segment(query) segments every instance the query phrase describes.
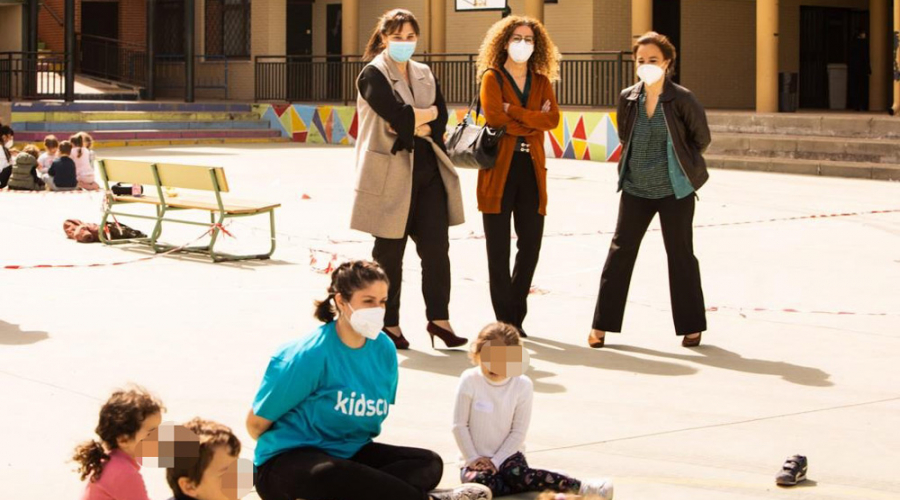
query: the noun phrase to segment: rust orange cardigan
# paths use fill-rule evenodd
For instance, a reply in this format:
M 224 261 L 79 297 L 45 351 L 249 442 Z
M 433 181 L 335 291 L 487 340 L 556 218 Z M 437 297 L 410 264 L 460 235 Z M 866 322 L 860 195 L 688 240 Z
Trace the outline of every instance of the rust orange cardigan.
M 558 105 L 549 78 L 532 72 L 532 81 L 527 106 L 522 107 L 515 89 L 516 83 L 505 76 L 501 69 L 495 71 L 486 71 L 483 77 L 480 94 L 486 123 L 492 127 L 506 126 L 506 132 L 500 141 L 497 160 L 493 168 L 479 171 L 477 191 L 478 208 L 482 213 L 497 214 L 501 212 L 501 202 L 515 147 L 518 137 L 524 137 L 529 145 L 534 166 L 539 194 L 539 214 L 546 215 L 547 196 L 546 181 L 547 173 L 544 146 L 544 132 L 557 128 L 560 117 Z M 551 110 L 546 113 L 541 111 L 542 104 L 548 99 L 551 103 Z M 510 103 L 508 112 L 503 111 L 503 102 Z M 502 78 L 502 92 L 498 78 Z

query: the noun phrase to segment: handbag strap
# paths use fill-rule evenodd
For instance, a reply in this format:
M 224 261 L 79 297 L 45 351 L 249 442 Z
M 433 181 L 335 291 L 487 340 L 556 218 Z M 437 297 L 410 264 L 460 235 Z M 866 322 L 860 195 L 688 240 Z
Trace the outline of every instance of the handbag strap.
M 467 118 L 471 116 L 472 107 L 476 107 L 476 115 L 475 119 L 477 123 L 477 117 L 481 114 L 481 110 L 480 89 L 473 98 L 472 102 L 469 107 L 467 111 Z M 488 68 L 485 72 L 490 71 L 495 73 L 502 92 L 503 86 L 503 77 L 500 72 L 493 68 Z

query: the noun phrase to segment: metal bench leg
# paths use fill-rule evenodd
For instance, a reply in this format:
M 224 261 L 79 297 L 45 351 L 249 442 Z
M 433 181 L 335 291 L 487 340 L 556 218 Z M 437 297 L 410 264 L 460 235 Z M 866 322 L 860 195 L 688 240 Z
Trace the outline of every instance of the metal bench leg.
M 229 260 L 226 258 L 218 258 L 214 248 L 220 231 L 225 218 L 225 212 L 221 213 L 217 224 L 213 228 L 209 246 L 208 248 L 210 256 L 213 262 L 218 262 L 224 260 Z M 215 225 L 216 224 L 213 212 L 210 212 L 211 219 Z

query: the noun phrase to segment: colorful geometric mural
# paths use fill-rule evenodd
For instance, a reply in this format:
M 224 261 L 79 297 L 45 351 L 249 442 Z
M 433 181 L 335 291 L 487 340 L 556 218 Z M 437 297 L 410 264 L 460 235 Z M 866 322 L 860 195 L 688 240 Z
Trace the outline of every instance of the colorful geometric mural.
M 257 104 L 253 109 L 264 119 L 269 120 L 273 129 L 280 130 L 283 137 L 289 137 L 298 142 L 317 144 L 337 144 L 352 145 L 356 142 L 358 123 L 355 107 L 344 106 L 286 105 Z M 607 162 L 617 162 L 621 154 L 621 147 L 618 137 L 615 113 L 600 112 L 562 111 L 559 127 L 545 134 L 545 149 L 547 157 Z M 447 128 L 449 133 L 465 115 L 466 108 L 451 110 Z M 479 123 L 485 122 L 480 115 Z

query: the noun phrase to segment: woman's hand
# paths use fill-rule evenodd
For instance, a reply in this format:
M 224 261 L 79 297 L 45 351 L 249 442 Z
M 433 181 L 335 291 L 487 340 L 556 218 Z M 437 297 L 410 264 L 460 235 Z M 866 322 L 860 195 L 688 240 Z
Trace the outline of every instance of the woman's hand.
M 550 100 L 546 100 L 542 106 L 541 111 L 544 113 L 548 113 L 551 109 L 551 102 Z
M 423 137 L 423 138 L 431 136 L 432 130 L 429 124 L 423 124 L 415 129 L 415 135 L 419 137 Z
M 508 111 L 510 104 L 505 102 L 503 104 L 503 111 L 506 113 L 508 113 Z

